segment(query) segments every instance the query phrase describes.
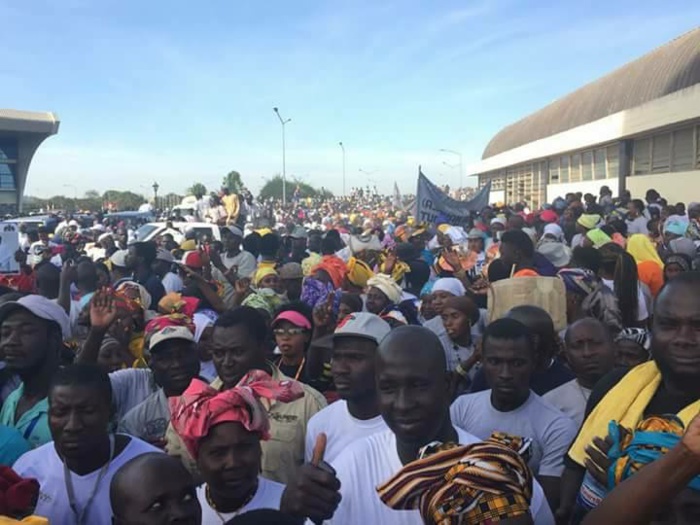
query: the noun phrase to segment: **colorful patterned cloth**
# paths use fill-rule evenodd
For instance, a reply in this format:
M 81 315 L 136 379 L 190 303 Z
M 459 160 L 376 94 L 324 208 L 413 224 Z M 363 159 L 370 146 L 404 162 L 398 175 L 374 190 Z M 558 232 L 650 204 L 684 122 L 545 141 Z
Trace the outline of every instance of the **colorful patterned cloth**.
M 182 396 L 169 398 L 172 424 L 193 458 L 197 458 L 200 441 L 207 436 L 211 428 L 218 424 L 228 422 L 240 422 L 248 431 L 258 433 L 264 441 L 269 439 L 269 422 L 266 408 L 260 403 L 260 398 L 288 403 L 304 396 L 302 385 L 295 381 L 274 381 L 265 371 L 253 370 L 244 376 L 235 388 L 219 391 L 202 381 L 195 379 L 185 391 Z
M 431 443 L 421 450 L 419 459 L 407 465 L 389 480 L 377 488 L 378 495 L 386 505 L 395 510 L 419 510 L 424 521 L 438 525 L 488 523 L 516 517 L 528 513 L 533 489 L 533 476 L 527 464 L 531 440 L 495 433 L 487 441 L 465 446 L 451 444 Z
M 613 462 L 608 469 L 608 489 L 610 490 L 635 473 L 641 468 L 658 459 L 679 443 L 685 431 L 683 422 L 677 417 L 672 415 L 652 416 L 640 422 L 633 431 L 619 425 L 612 420 L 609 425 L 609 435 L 612 439 L 613 443 L 607 455 Z M 700 475 L 692 480 L 688 486 L 695 490 L 700 490 Z

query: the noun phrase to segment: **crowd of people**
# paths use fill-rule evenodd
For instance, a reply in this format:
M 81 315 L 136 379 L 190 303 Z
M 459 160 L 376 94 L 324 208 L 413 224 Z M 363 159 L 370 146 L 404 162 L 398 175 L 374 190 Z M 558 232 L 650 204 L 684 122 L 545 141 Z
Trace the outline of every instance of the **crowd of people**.
M 150 242 L 131 238 L 123 225 L 99 222 L 86 229 L 66 218 L 56 231 L 21 229 L 18 274 L 4 277 L 0 305 L 0 522 L 99 525 L 326 523 L 332 525 L 381 524 L 663 524 L 700 522 L 700 315 L 700 203 L 670 204 L 652 189 L 640 200 L 602 188 L 599 195 L 569 194 L 535 210 L 524 203 L 489 206 L 473 216 L 470 227 L 420 223 L 394 199 L 354 192 L 352 198 L 276 205 L 268 221 L 252 221 L 226 204 L 215 218 L 202 208 L 203 217 L 219 224 L 221 241 L 189 234 L 179 244 L 167 233 Z M 523 286 L 539 291 L 522 298 Z

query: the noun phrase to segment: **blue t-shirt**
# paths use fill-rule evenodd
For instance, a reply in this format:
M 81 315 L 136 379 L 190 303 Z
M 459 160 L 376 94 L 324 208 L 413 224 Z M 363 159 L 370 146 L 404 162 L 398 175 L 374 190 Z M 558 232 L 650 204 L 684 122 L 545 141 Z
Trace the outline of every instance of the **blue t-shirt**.
M 15 416 L 18 403 L 24 391 L 24 385 L 23 383 L 7 397 L 0 413 L 0 424 L 15 428 L 20 432 L 23 438 L 29 442 L 31 446 L 35 448 L 51 441 L 52 439 L 48 423 L 48 398 L 44 398 L 22 414 L 21 418 L 15 423 Z
M 31 447 L 18 430 L 9 426 L 4 425 L 0 425 L 0 466 L 12 466 L 18 458 L 31 449 Z

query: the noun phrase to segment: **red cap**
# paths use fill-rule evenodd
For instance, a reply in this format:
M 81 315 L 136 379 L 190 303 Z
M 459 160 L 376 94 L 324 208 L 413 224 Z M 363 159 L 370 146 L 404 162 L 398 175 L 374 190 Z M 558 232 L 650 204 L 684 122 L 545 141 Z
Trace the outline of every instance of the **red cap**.
M 553 223 L 558 221 L 558 216 L 556 212 L 552 210 L 545 210 L 541 212 L 540 217 L 541 220 L 546 223 Z

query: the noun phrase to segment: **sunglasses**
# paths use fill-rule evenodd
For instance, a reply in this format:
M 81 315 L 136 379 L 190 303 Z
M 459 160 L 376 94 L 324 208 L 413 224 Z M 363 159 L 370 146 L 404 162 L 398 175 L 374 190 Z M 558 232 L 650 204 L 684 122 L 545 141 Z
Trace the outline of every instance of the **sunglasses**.
M 295 327 L 293 328 L 279 328 L 273 329 L 274 336 L 289 336 L 300 335 L 306 332 L 304 328 Z

